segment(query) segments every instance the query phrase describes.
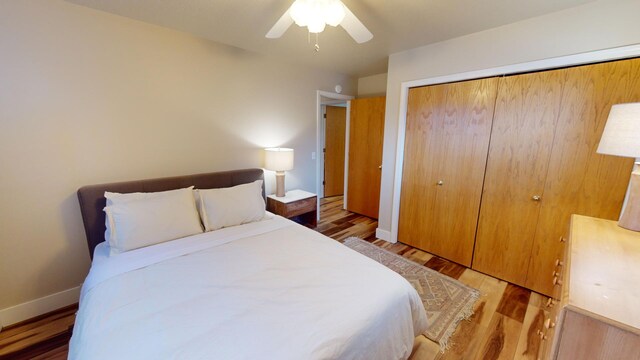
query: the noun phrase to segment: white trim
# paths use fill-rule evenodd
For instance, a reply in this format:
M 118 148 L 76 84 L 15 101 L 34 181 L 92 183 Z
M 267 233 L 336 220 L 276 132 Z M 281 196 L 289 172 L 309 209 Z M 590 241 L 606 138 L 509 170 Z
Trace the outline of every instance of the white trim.
M 389 242 L 397 242 L 398 232 L 400 200 L 404 154 L 404 148 L 408 94 L 409 88 L 451 82 L 469 80 L 481 78 L 557 68 L 569 66 L 574 66 L 604 61 L 617 60 L 640 56 L 640 44 L 576 54 L 492 68 L 410 81 L 401 82 L 400 107 L 398 118 L 398 127 L 392 201 L 392 217 Z
M 64 307 L 79 302 L 80 286 L 76 287 L 30 301 L 0 310 L 0 328 L 8 326 Z
M 321 182 L 324 181 L 325 156 L 324 149 L 326 147 L 326 108 L 327 104 L 321 103 L 320 118 L 319 143 L 320 152 L 317 153 L 316 159 L 318 163 L 318 180 L 320 183 L 317 193 L 318 198 L 324 198 L 324 187 Z
M 323 170 L 321 167 L 321 161 L 318 160 L 320 156 L 324 156 L 322 150 L 323 143 L 324 139 L 321 137 L 323 129 L 322 126 L 322 97 L 338 100 L 348 101 L 354 98 L 354 96 L 335 93 L 319 90 L 317 90 L 316 123 L 317 126 L 316 133 L 316 195 L 321 193 Z M 320 209 L 320 196 L 317 196 L 317 208 Z M 320 210 L 317 213 L 317 220 L 320 220 Z
M 376 238 L 380 239 L 393 243 L 397 242 L 397 240 L 392 241 L 392 235 L 390 231 L 385 230 L 378 228 L 376 228 L 376 233 L 375 231 L 376 237 Z
M 346 210 L 347 208 L 348 181 L 349 159 L 350 122 L 351 101 L 347 101 L 346 110 L 345 138 L 345 151 L 344 174 L 344 179 L 343 202 L 343 209 Z

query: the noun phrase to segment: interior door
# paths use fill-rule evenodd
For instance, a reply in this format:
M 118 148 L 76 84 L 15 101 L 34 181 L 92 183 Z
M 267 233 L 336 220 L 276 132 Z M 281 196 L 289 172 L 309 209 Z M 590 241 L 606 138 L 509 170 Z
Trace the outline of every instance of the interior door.
M 343 195 L 344 190 L 345 143 L 346 133 L 346 107 L 326 106 L 325 129 L 324 174 L 324 197 Z
M 564 76 L 563 69 L 500 78 L 483 192 L 473 263 L 473 268 L 524 287 L 539 215 L 541 200 L 545 198 L 543 194 L 562 94 Z
M 564 234 L 572 213 L 616 220 L 619 216 L 634 159 L 596 154 L 597 148 L 612 105 L 620 103 L 640 101 L 640 59 L 634 59 L 565 69 L 565 84 L 563 90 L 561 108 L 557 125 L 544 193 L 528 271 L 526 287 L 548 295 L 553 293 L 553 270 L 562 270 L 554 263 L 562 257 L 563 245 L 558 239 Z
M 399 241 L 422 249 L 466 266 L 471 266 L 476 229 L 498 82 L 497 77 L 463 82 L 414 88 L 409 91 L 401 197 L 400 204 Z
M 373 218 L 378 218 L 382 155 L 386 96 L 351 100 L 350 110 L 348 179 L 347 210 Z

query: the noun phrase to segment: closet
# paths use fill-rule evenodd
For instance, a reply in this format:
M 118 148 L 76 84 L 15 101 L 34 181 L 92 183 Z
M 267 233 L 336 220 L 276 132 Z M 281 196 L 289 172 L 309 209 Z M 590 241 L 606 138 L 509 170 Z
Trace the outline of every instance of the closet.
M 553 274 L 563 248 L 562 238 L 572 213 L 617 220 L 626 190 L 633 160 L 597 154 L 596 149 L 612 104 L 640 101 L 640 58 L 591 65 L 410 89 L 409 94 L 398 238 L 403 242 L 491 275 L 548 295 L 554 292 Z

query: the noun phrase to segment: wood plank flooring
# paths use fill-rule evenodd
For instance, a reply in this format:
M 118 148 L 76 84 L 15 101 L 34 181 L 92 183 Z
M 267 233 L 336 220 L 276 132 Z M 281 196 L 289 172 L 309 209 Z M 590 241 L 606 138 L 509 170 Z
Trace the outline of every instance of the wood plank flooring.
M 481 296 L 475 307 L 475 314 L 467 321 L 462 321 L 450 341 L 450 348 L 442 354 L 437 344 L 422 336 L 416 338 L 411 359 L 416 360 L 449 359 L 536 359 L 540 341 L 535 331 L 542 326 L 546 314 L 544 306 L 546 298 L 541 295 L 472 270 L 404 244 L 391 244 L 375 238 L 377 221 L 357 214 L 350 213 L 342 209 L 343 205 L 342 196 L 321 200 L 321 219 L 316 230 L 339 241 L 351 236 L 357 236 L 388 250 L 454 278 L 481 291 Z M 73 305 L 4 329 L 0 333 L 0 359 L 66 359 L 77 305 Z

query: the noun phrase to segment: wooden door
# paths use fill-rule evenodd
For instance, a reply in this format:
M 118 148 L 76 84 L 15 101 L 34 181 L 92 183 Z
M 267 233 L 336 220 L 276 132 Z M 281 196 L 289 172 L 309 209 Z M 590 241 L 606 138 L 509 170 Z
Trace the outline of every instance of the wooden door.
M 540 210 L 540 201 L 536 201 L 543 193 L 560 105 L 564 75 L 563 69 L 505 77 L 500 79 L 486 173 L 472 268 L 507 281 L 524 286 Z
M 345 143 L 346 135 L 346 107 L 326 106 L 325 129 L 324 175 L 324 197 L 343 195 L 344 190 Z
M 555 288 L 552 282 L 554 269 L 561 271 L 561 267 L 556 267 L 556 260 L 562 258 L 563 244 L 558 240 L 564 233 L 572 213 L 608 219 L 617 220 L 626 191 L 633 160 L 619 157 L 601 155 L 596 152 L 611 106 L 620 103 L 640 101 L 640 59 L 636 59 L 570 68 L 563 71 L 566 77 L 562 96 L 561 105 L 543 198 L 525 287 L 550 296 Z
M 381 172 L 385 108 L 386 97 L 376 97 L 351 100 L 349 142 L 347 210 L 377 219 L 378 215 Z
M 422 249 L 466 266 L 471 266 L 472 256 L 490 135 L 498 82 L 497 77 L 456 83 L 414 88 L 409 90 L 402 185 L 400 205 L 399 241 Z

